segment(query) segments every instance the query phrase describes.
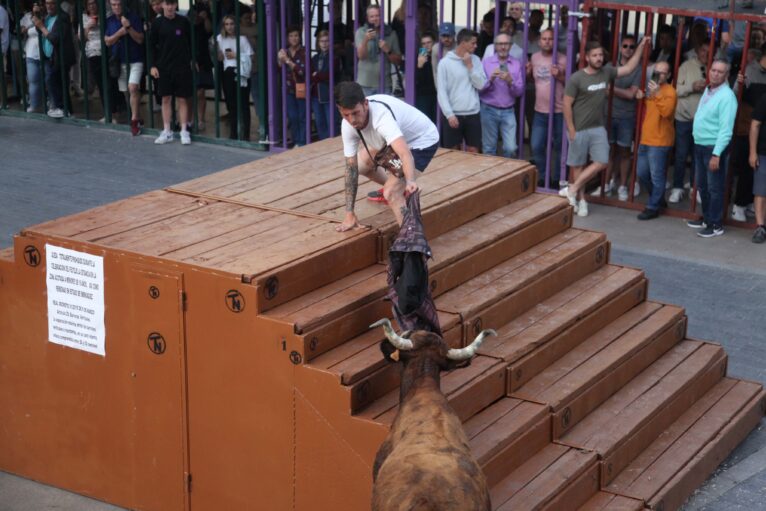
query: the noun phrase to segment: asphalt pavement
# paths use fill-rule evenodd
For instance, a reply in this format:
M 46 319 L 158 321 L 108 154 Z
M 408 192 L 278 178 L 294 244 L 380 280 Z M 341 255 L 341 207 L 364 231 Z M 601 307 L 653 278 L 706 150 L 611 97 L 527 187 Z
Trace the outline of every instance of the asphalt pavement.
M 267 156 L 264 152 L 200 143 L 182 147 L 179 142 L 157 147 L 150 136 L 132 137 L 125 132 L 0 116 L 0 248 L 12 245 L 12 236 L 27 226 L 170 185 Z M 684 306 L 689 317 L 689 336 L 720 342 L 729 354 L 729 375 L 766 383 L 766 247 L 752 244 L 747 230 L 728 228 L 724 236 L 702 240 L 679 219 L 666 217 L 648 222 L 637 222 L 634 211 L 591 204 L 591 216 L 575 220 L 577 226 L 606 232 L 612 244 L 612 262 L 644 269 L 649 279 L 649 298 Z M 759 427 L 743 442 L 686 504 L 685 510 L 766 510 L 766 420 Z M 0 511 L 111 511 L 119 508 L 0 471 Z

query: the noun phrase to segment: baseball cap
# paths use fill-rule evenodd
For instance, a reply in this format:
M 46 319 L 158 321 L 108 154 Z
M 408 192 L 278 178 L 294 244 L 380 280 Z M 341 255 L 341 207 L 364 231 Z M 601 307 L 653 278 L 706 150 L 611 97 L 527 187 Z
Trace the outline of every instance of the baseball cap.
M 442 35 L 447 35 L 454 36 L 455 34 L 455 28 L 453 23 L 449 22 L 444 22 L 440 24 L 439 30 L 439 34 Z

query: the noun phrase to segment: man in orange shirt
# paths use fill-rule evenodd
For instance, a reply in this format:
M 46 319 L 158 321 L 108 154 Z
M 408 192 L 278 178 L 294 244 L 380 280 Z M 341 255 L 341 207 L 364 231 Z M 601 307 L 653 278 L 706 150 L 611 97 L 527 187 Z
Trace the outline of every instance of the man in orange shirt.
M 676 91 L 669 82 L 670 76 L 670 68 L 668 62 L 657 62 L 655 66 L 651 79 L 648 84 L 646 92 L 639 90 L 635 96 L 639 99 L 645 98 L 645 115 L 642 128 L 642 134 L 638 153 L 637 170 L 638 177 L 648 190 L 650 195 L 645 208 L 638 216 L 638 220 L 648 220 L 656 218 L 659 214 L 659 209 L 666 206 L 664 195 L 667 163 L 667 159 L 675 138 L 674 123 L 674 115 L 677 97 Z

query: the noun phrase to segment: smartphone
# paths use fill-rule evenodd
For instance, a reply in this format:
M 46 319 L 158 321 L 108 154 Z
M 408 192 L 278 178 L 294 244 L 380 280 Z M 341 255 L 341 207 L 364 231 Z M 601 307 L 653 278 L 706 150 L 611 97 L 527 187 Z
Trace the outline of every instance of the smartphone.
M 427 54 L 427 49 L 423 47 L 422 46 L 419 50 L 419 55 L 422 56 L 426 56 Z
M 501 63 L 499 67 L 502 73 L 503 72 L 507 72 L 508 68 L 506 63 Z
M 653 72 L 651 76 L 651 81 L 654 81 L 655 83 L 659 83 L 659 73 L 655 72 Z

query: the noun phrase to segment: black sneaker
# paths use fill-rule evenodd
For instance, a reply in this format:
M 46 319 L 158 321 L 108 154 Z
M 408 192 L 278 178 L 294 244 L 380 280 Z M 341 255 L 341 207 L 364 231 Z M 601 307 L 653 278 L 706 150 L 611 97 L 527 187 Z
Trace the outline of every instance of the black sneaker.
M 657 218 L 659 214 L 657 210 L 647 209 L 649 208 L 645 209 L 637 216 L 638 220 L 649 220 Z
M 752 238 L 752 242 L 759 244 L 766 242 L 766 226 L 760 224 L 755 231 Z
M 722 225 L 714 225 L 706 227 L 697 233 L 697 235 L 704 238 L 708 238 L 722 235 L 724 232 Z
M 687 226 L 691 228 L 698 229 L 703 229 L 707 228 L 707 224 L 701 219 L 697 219 L 695 220 L 691 220 L 687 221 Z

